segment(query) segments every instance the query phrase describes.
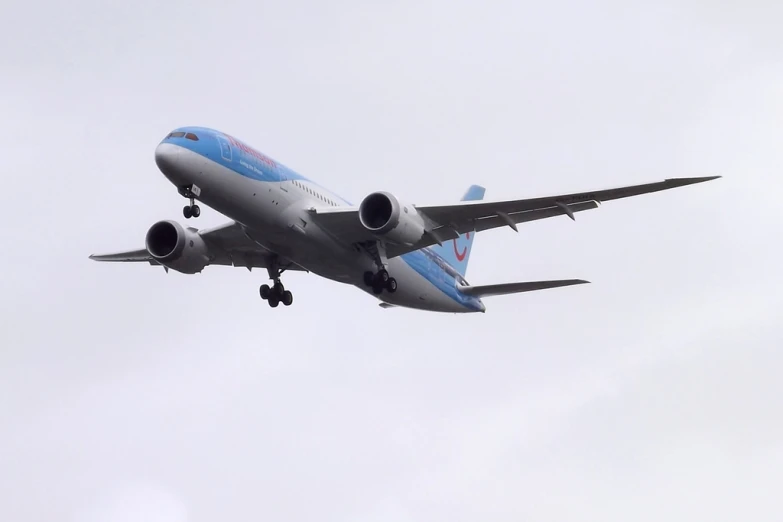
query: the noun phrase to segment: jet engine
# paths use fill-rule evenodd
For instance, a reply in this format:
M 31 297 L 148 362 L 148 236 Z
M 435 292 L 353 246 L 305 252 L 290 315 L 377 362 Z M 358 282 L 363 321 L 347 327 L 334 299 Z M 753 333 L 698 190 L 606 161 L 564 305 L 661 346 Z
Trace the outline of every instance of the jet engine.
M 200 273 L 209 262 L 209 252 L 208 247 L 198 232 L 193 229 L 185 228 L 177 222 L 165 220 L 157 222 L 151 226 L 146 235 L 146 247 L 150 255 L 161 264 L 170 269 L 187 274 Z
M 368 230 L 374 234 L 395 243 L 405 245 L 412 245 L 416 243 L 424 236 L 426 229 L 425 221 L 413 206 L 401 202 L 394 196 L 387 192 L 375 192 L 364 198 L 360 205 L 358 213 L 361 224 Z

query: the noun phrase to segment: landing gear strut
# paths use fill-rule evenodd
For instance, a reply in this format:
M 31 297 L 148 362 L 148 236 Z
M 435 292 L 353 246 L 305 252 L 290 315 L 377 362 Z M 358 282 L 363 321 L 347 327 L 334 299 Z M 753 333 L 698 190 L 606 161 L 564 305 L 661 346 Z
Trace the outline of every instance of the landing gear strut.
M 365 285 L 372 288 L 373 293 L 377 295 L 382 293 L 384 289 L 391 293 L 397 292 L 397 280 L 391 277 L 386 269 L 382 269 L 373 274 L 372 272 L 368 271 L 364 273 L 364 281 Z
M 390 276 L 386 268 L 388 261 L 386 253 L 385 243 L 378 241 L 364 243 L 364 247 L 366 251 L 372 258 L 378 270 L 374 273 L 371 271 L 364 272 L 363 277 L 365 286 L 370 287 L 375 295 L 380 295 L 385 289 L 390 293 L 396 292 L 397 288 L 397 280 Z
M 271 287 L 266 284 L 261 285 L 259 289 L 260 296 L 262 299 L 267 301 L 270 307 L 277 307 L 281 302 L 286 306 L 290 306 L 293 301 L 293 296 L 291 292 L 285 289 L 280 279 L 280 275 L 283 271 L 278 269 L 274 262 L 268 269 L 270 277 L 274 281 L 274 285 Z
M 200 216 L 200 207 L 195 202 L 195 197 L 200 195 L 201 189 L 195 185 L 189 185 L 191 186 L 181 187 L 179 191 L 181 195 L 189 199 L 189 205 L 186 205 L 183 209 L 183 214 L 186 219 L 190 219 L 192 217 L 196 218 Z

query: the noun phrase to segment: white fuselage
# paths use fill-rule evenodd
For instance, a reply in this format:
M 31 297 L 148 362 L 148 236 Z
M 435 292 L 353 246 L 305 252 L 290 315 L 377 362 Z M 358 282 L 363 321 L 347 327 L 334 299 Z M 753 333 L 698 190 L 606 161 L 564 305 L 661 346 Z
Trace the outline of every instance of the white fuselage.
M 309 271 L 326 278 L 352 285 L 389 304 L 425 310 L 459 313 L 484 311 L 483 304 L 476 300 L 462 299 L 456 287 L 456 280 L 431 263 L 420 263 L 414 266 L 400 256 L 388 260 L 388 270 L 398 282 L 398 290 L 393 293 L 385 292 L 376 296 L 363 282 L 363 272 L 375 270 L 374 260 L 366 252 L 348 247 L 323 230 L 310 217 L 309 208 L 329 205 L 344 206 L 348 203 L 335 194 L 307 180 L 258 181 L 238 174 L 230 168 L 187 148 L 164 142 L 156 149 L 156 162 L 163 173 L 175 186 L 196 185 L 200 190 L 198 200 L 244 226 L 249 237 L 265 248 L 289 259 Z M 443 292 L 444 284 L 454 286 L 446 289 L 449 293 Z

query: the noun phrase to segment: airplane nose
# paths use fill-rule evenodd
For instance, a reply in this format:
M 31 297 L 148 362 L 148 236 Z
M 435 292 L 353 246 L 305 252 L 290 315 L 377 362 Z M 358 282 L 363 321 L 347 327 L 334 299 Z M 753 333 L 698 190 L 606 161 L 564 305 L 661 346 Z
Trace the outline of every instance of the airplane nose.
M 160 143 L 155 150 L 155 161 L 160 170 L 166 175 L 170 175 L 174 173 L 179 157 L 179 147 L 170 143 Z

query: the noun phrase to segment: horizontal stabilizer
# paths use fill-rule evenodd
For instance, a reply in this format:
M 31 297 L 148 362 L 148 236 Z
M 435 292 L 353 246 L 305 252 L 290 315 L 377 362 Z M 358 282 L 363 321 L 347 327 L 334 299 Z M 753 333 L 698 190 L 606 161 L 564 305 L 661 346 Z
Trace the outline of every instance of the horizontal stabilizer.
M 588 281 L 577 279 L 572 279 L 568 280 L 558 280 L 510 283 L 479 286 L 467 286 L 459 287 L 459 291 L 466 295 L 477 297 L 481 297 L 501 295 L 533 291 L 574 285 L 590 283 Z
M 109 262 L 148 262 L 151 264 L 158 264 L 151 256 L 146 248 L 132 251 L 114 253 L 110 254 L 90 255 L 89 258 L 96 261 Z

